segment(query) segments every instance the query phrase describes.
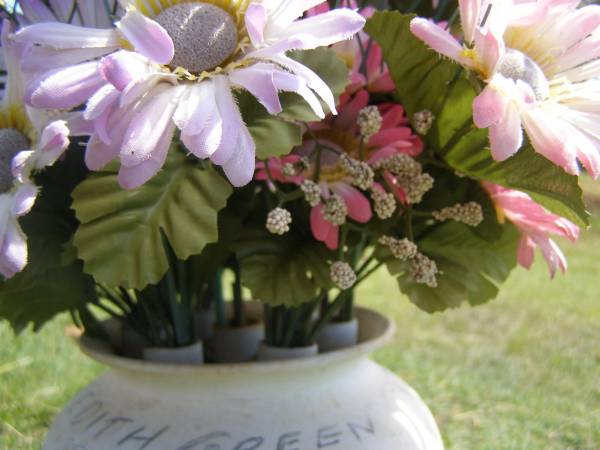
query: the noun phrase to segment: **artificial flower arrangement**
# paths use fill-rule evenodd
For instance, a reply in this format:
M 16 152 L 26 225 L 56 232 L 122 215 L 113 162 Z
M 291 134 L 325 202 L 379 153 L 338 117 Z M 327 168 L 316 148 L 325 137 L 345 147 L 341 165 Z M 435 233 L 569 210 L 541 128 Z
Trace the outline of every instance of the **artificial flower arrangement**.
M 517 263 L 530 268 L 536 247 L 541 249 L 552 276 L 568 267 L 551 234 L 574 240 L 588 221 L 577 179 L 581 165 L 595 178 L 600 172 L 598 7 L 551 0 L 525 2 L 460 0 L 456 13 L 448 2 L 417 2 L 410 11 L 397 2 L 338 2 L 279 0 L 142 1 L 18 1 L 4 8 L 2 47 L 7 74 L 0 123 L 1 170 L 0 265 L 0 314 L 19 332 L 32 323 L 36 330 L 57 314 L 68 311 L 85 332 L 110 339 L 102 320 L 111 317 L 138 337 L 139 347 L 179 348 L 215 338 L 215 330 L 261 322 L 255 348 L 243 355 L 221 357 L 214 347 L 203 359 L 223 362 L 255 359 L 259 343 L 271 348 L 313 347 L 330 324 L 351 322 L 355 316 L 354 289 L 384 265 L 410 300 L 428 313 L 491 300 Z

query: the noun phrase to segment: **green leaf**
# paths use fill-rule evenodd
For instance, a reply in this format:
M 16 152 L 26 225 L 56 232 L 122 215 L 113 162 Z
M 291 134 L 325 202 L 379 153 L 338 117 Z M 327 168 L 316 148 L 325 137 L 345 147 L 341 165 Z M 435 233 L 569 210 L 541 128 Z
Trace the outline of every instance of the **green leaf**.
M 388 263 L 388 268 L 392 274 L 400 274 L 398 282 L 402 291 L 420 308 L 430 313 L 460 306 L 464 302 L 474 305 L 482 304 L 496 297 L 499 285 L 506 280 L 510 272 L 516 265 L 516 255 L 519 236 L 515 228 L 509 224 L 505 225 L 501 238 L 492 243 L 479 237 L 466 226 L 455 222 L 448 222 L 438 227 L 418 242 L 419 250 L 435 261 L 440 271 L 438 275 L 438 287 L 433 288 L 414 282 L 407 272 L 407 264 L 394 260 Z
M 279 116 L 270 115 L 262 105 L 246 90 L 237 94 L 240 110 L 256 145 L 257 158 L 261 159 L 265 159 L 269 157 L 286 155 L 296 146 L 300 145 L 302 141 L 302 131 L 298 124 L 284 120 Z
M 237 256 L 240 263 L 242 278 L 242 284 L 252 292 L 253 298 L 273 305 L 297 306 L 314 299 L 321 288 L 330 288 L 329 269 L 327 261 L 330 255 L 324 246 L 316 243 L 308 243 L 301 238 L 290 233 L 280 237 L 275 237 L 264 230 L 250 230 L 245 233 L 243 238 L 236 243 Z
M 397 87 L 397 93 L 410 118 L 417 111 L 429 110 L 437 117 L 432 128 L 425 139 L 427 146 L 440 156 L 454 169 L 477 180 L 485 180 L 528 193 L 536 201 L 553 212 L 583 226 L 587 226 L 589 216 L 583 203 L 581 190 L 578 185 L 577 177 L 568 174 L 545 158 L 538 154 L 528 145 L 511 158 L 503 162 L 495 162 L 492 158 L 488 146 L 487 130 L 476 129 L 472 122 L 472 103 L 476 94 L 468 80 L 465 71 L 451 60 L 443 59 L 410 32 L 409 23 L 414 16 L 401 14 L 397 12 L 376 13 L 366 26 L 366 31 L 380 44 Z
M 283 112 L 276 116 L 270 115 L 262 105 L 247 91 L 241 91 L 237 96 L 240 109 L 257 147 L 257 157 L 262 160 L 269 157 L 286 155 L 295 147 L 302 143 L 302 130 L 296 121 L 314 121 L 319 119 L 301 96 L 294 93 L 284 93 L 280 94 Z M 332 49 L 320 48 L 315 50 L 290 52 L 289 56 L 306 66 L 318 74 L 333 91 L 336 101 L 344 90 L 348 81 L 348 70 L 344 63 Z
M 36 332 L 48 321 L 61 312 L 78 309 L 94 298 L 93 280 L 82 273 L 82 264 L 78 261 L 64 268 L 55 263 L 61 258 L 59 254 L 47 254 L 44 258 L 31 243 L 30 237 L 30 254 L 36 260 L 24 272 L 3 283 L 0 289 L 0 317 L 9 321 L 17 333 L 22 332 L 31 322 Z
M 162 171 L 140 188 L 130 191 L 122 189 L 118 184 L 116 170 L 109 169 L 92 175 L 73 192 L 74 208 L 81 225 L 75 235 L 75 243 L 80 258 L 84 260 L 84 269 L 98 280 L 112 286 L 122 286 L 139 289 L 158 282 L 168 270 L 168 259 L 161 242 L 160 232 L 162 228 L 178 259 L 185 260 L 192 255 L 200 254 L 206 245 L 218 240 L 218 213 L 225 205 L 233 190 L 228 182 L 211 167 L 204 168 L 196 162 L 186 158 L 184 154 L 176 148 L 172 148 Z
M 28 238 L 28 248 L 29 262 L 24 271 L 10 279 L 0 282 L 0 317 L 9 321 L 16 333 L 23 331 L 31 323 L 36 331 L 57 314 L 70 310 L 78 309 L 95 298 L 92 278 L 83 273 L 81 262 L 74 259 L 70 240 L 77 226 L 77 222 L 70 208 L 71 202 L 70 195 L 73 187 L 83 179 L 87 172 L 78 147 L 67 153 L 66 158 L 37 177 L 36 181 L 40 188 L 40 193 L 33 210 L 19 222 Z

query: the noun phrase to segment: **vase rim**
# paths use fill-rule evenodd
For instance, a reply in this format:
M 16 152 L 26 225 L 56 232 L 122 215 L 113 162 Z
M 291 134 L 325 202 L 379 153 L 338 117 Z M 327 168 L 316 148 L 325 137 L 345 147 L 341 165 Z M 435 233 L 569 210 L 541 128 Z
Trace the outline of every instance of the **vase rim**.
M 115 354 L 106 342 L 83 335 L 75 337 L 81 351 L 91 358 L 114 369 L 127 371 L 142 372 L 159 375 L 172 374 L 186 375 L 221 374 L 237 372 L 241 370 L 245 372 L 265 373 L 284 369 L 295 370 L 312 366 L 319 367 L 336 364 L 368 355 L 390 341 L 395 332 L 395 324 L 387 316 L 368 308 L 356 307 L 356 316 L 360 325 L 359 343 L 351 347 L 308 357 L 279 361 L 232 363 L 195 365 L 182 365 L 158 363 L 123 357 Z

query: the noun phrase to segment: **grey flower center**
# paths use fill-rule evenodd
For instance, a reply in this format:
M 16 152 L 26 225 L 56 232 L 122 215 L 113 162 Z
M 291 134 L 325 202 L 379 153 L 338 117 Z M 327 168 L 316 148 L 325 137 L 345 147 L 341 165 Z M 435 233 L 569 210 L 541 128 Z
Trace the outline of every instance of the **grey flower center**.
M 520 80 L 528 84 L 532 89 L 538 101 L 546 99 L 549 95 L 549 84 L 543 72 L 536 62 L 520 51 L 512 49 L 507 49 L 506 53 L 501 62 L 499 71 L 504 77 L 512 79 L 516 81 Z
M 6 128 L 4 129 L 0 129 L 0 195 L 10 190 L 13 186 L 12 163 L 14 156 L 20 152 L 29 148 L 29 141 L 24 135 L 15 129 Z
M 215 68 L 225 61 L 236 49 L 238 42 L 237 27 L 232 17 L 224 10 L 212 4 L 199 2 L 195 3 L 182 3 L 169 7 L 154 18 L 167 32 L 174 42 L 174 57 L 170 65 L 173 68 L 182 67 L 192 73 L 200 73 Z

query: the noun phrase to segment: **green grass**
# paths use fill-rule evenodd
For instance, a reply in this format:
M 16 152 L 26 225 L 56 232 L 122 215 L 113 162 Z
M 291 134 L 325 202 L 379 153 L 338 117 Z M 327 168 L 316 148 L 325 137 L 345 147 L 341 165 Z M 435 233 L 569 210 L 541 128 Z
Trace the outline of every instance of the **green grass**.
M 448 449 L 456 450 L 567 449 L 600 450 L 600 300 L 597 294 L 597 279 L 600 267 L 600 220 L 596 219 L 591 229 L 576 246 L 561 242 L 570 262 L 570 273 L 551 282 L 540 256 L 531 272 L 516 270 L 496 301 L 482 307 L 465 307 L 442 314 L 428 315 L 419 311 L 400 295 L 385 271 L 379 271 L 369 283 L 362 287 L 359 295 L 363 303 L 384 311 L 397 321 L 398 331 L 394 342 L 376 354 L 375 358 L 401 376 L 417 389 L 431 408 L 439 424 Z M 47 326 L 39 336 L 26 335 L 15 341 L 6 325 L 0 326 L 0 449 L 21 450 L 38 449 L 52 418 L 78 390 L 91 381 L 103 369 L 79 353 L 62 331 L 69 321 L 63 316 Z M 599 205 L 600 193 L 589 194 L 590 206 Z

